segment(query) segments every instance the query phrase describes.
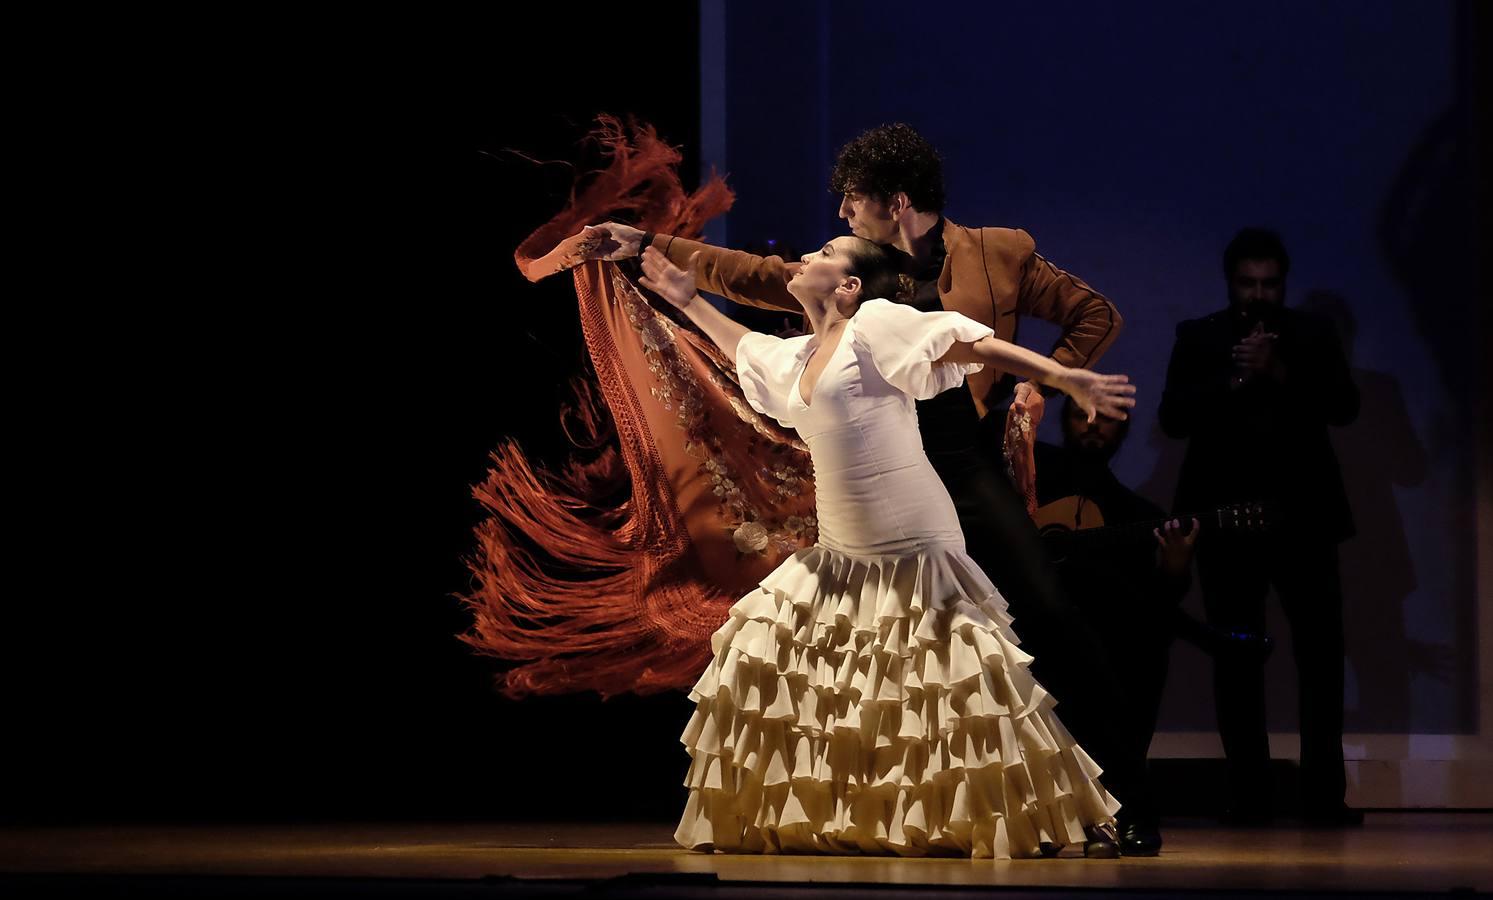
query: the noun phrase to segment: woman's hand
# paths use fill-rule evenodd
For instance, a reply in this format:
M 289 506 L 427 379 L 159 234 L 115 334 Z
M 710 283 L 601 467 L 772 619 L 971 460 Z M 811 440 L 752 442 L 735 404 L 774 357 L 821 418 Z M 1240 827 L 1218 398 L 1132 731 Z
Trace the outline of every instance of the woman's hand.
M 640 250 L 640 243 L 644 233 L 641 229 L 615 222 L 609 222 L 594 226 L 584 226 L 582 231 L 587 239 L 587 259 L 613 261 L 637 256 Z
M 732 365 L 736 363 L 735 349 L 748 329 L 701 299 L 695 288 L 699 252 L 692 254 L 686 270 L 682 270 L 671 262 L 664 253 L 649 247 L 645 251 L 642 261 L 643 274 L 639 281 L 642 286 L 659 295 L 686 315 L 722 352 Z
M 1135 406 L 1134 396 L 1136 389 L 1125 375 L 1102 375 L 1085 369 L 1066 368 L 1054 385 L 1072 397 L 1074 401 L 1087 415 L 1087 421 L 1092 423 L 1099 414 L 1119 420 L 1128 418 L 1127 410 Z
M 657 294 L 682 311 L 686 311 L 697 298 L 696 287 L 696 271 L 699 251 L 691 255 L 688 270 L 682 270 L 676 266 L 661 252 L 653 248 L 646 248 L 642 260 L 643 276 L 639 279 L 642 285 Z

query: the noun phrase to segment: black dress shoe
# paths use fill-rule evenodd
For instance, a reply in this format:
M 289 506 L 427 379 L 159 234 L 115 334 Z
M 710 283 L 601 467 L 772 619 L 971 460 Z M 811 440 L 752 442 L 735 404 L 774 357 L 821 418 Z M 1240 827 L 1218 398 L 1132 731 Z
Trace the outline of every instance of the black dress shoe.
M 1124 856 L 1153 857 L 1158 855 L 1163 845 L 1162 837 L 1158 826 L 1153 823 L 1132 822 L 1122 825 L 1119 830 L 1119 849 Z
M 1089 826 L 1085 828 L 1086 840 L 1084 848 L 1084 857 L 1089 858 L 1114 859 L 1121 855 L 1116 833 L 1114 827 L 1109 825 Z
M 1047 858 L 1055 858 L 1060 854 L 1063 848 L 1062 844 L 1047 842 L 1039 842 L 1039 851 L 1042 857 Z
M 1364 825 L 1364 815 L 1362 811 L 1342 804 L 1323 807 L 1308 807 L 1303 810 L 1301 822 L 1308 827 L 1331 828 L 1358 827 Z

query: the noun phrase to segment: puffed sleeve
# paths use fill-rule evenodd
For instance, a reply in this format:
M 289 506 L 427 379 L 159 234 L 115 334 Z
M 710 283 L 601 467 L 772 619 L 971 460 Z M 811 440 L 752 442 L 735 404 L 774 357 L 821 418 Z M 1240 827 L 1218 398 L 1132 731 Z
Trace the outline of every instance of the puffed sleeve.
M 929 399 L 939 393 L 962 384 L 967 374 L 980 371 L 984 366 L 976 363 L 936 363 L 957 341 L 972 342 L 994 334 L 993 330 L 959 313 L 950 311 L 924 312 L 903 304 L 877 299 L 863 303 L 852 320 L 852 339 L 873 361 L 880 375 L 893 386 L 919 400 Z
M 795 427 L 791 420 L 789 399 L 797 374 L 797 365 L 811 337 L 807 335 L 789 339 L 784 339 L 756 332 L 748 332 L 740 338 L 735 351 L 736 368 L 741 389 L 748 403 L 756 410 L 775 419 L 786 427 Z

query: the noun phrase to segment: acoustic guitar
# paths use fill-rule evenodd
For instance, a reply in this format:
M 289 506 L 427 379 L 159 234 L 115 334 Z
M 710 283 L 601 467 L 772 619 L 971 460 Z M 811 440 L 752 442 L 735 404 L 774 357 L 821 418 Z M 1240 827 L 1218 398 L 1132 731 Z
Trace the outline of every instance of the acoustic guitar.
M 1263 532 L 1271 528 L 1273 519 L 1269 505 L 1263 502 L 1237 503 L 1219 507 L 1205 513 L 1176 515 L 1158 519 L 1115 526 L 1106 525 L 1097 504 L 1087 497 L 1072 494 L 1038 507 L 1036 519 L 1044 545 L 1055 564 L 1065 562 L 1069 556 L 1095 547 L 1126 545 L 1142 550 L 1156 545 L 1153 530 L 1174 519 L 1185 523 L 1197 518 L 1200 528 L 1218 531 Z M 1215 658 L 1246 658 L 1261 661 L 1273 651 L 1273 640 L 1266 635 L 1222 629 L 1197 619 L 1179 608 L 1174 612 L 1177 635 Z
M 1245 532 L 1263 532 L 1271 527 L 1273 518 L 1267 504 L 1258 501 L 1230 504 L 1201 513 L 1172 515 L 1164 518 L 1120 525 L 1106 525 L 1097 503 L 1081 495 L 1068 495 L 1038 507 L 1035 519 L 1045 546 L 1054 564 L 1064 562 L 1070 555 L 1105 546 L 1145 544 L 1155 545 L 1153 531 L 1174 519 L 1187 523 L 1196 518 L 1202 528 L 1209 530 Z

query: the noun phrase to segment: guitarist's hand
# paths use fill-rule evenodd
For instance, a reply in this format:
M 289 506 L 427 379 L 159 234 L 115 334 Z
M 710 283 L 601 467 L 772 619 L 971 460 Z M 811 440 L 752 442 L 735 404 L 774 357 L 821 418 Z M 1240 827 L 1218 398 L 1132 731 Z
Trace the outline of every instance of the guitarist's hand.
M 1199 521 L 1194 517 L 1190 522 L 1190 528 L 1186 528 L 1180 520 L 1175 519 L 1167 521 L 1161 528 L 1152 530 L 1158 544 L 1159 566 L 1164 573 L 1173 577 L 1180 577 L 1186 574 L 1190 565 L 1200 526 Z

